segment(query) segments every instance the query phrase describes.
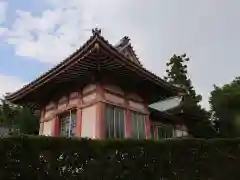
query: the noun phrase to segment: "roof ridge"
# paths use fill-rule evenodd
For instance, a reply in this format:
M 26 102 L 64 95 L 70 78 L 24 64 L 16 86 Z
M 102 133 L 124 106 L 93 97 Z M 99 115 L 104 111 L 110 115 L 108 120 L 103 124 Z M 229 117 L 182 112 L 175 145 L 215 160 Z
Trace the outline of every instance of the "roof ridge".
M 89 44 L 89 43 L 95 39 L 100 37 L 101 35 L 101 30 L 99 30 L 96 28 L 94 29 L 92 29 L 92 31 L 93 35 L 91 36 L 90 37 L 87 41 L 74 51 L 74 52 L 64 59 L 59 63 L 45 72 L 35 79 L 31 81 L 27 84 L 25 85 L 20 89 L 19 90 L 12 93 L 11 93 L 4 98 L 9 99 L 13 96 L 13 95 L 19 92 L 23 89 L 25 89 L 29 87 L 33 84 L 37 82 L 46 76 L 47 76 L 53 72 L 55 70 L 59 68 L 69 61 L 69 63 L 76 54 L 85 48 L 86 48 L 85 46 Z
M 167 86 L 169 86 L 174 89 L 180 89 L 178 90 L 183 89 L 178 87 L 177 87 L 168 82 L 167 82 L 158 76 L 154 73 L 148 70 L 143 66 L 140 66 L 135 63 L 136 62 L 130 61 L 129 61 L 132 65 L 136 66 L 141 69 L 145 71 L 146 72 L 147 72 L 163 83 Z M 119 55 L 121 55 L 122 58 L 127 59 L 122 53 L 119 53 L 117 49 L 111 44 L 110 44 L 108 40 L 107 40 L 101 36 L 100 35 L 100 39 L 108 45 L 109 45 L 112 50 L 116 52 L 118 52 Z
M 142 66 L 142 64 L 139 59 L 139 58 L 136 53 L 133 47 L 131 41 L 130 43 L 131 39 L 127 36 L 125 36 L 115 45 L 113 46 L 120 51 L 120 52 L 127 48 L 130 48 L 131 53 L 132 53 L 135 58 L 135 59 L 140 66 Z
M 6 100 L 12 100 L 18 96 L 25 92 L 25 90 L 30 89 L 35 86 L 37 87 L 38 86 L 45 82 L 50 78 L 51 80 L 51 75 L 55 75 L 53 74 L 56 73 L 61 72 L 61 69 L 70 64 L 74 62 L 74 61 L 79 55 L 79 53 L 84 55 L 85 58 L 86 52 L 83 52 L 89 49 L 92 46 L 97 43 L 99 45 L 95 47 L 97 47 L 101 44 L 102 47 L 106 50 L 110 50 L 117 56 L 123 60 L 123 63 L 129 63 L 130 66 L 136 70 L 138 69 L 141 71 L 138 73 L 143 73 L 149 77 L 147 78 L 149 78 L 157 82 L 158 80 L 158 84 L 161 83 L 166 86 L 164 87 L 166 88 L 170 88 L 171 90 L 176 92 L 180 90 L 180 89 L 165 81 L 164 80 L 142 66 L 133 61 L 129 61 L 129 60 L 125 55 L 121 53 L 107 40 L 102 36 L 101 35 L 101 30 L 100 30 L 96 28 L 92 30 L 93 35 L 81 46 L 73 53 L 58 64 L 34 80 L 17 91 L 6 96 Z

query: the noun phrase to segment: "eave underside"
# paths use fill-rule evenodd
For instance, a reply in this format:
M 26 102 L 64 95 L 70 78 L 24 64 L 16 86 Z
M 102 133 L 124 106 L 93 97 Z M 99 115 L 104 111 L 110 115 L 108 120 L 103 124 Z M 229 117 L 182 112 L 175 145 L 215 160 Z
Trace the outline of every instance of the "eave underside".
M 55 74 L 43 84 L 38 86 L 33 86 L 34 89 L 26 93 L 26 91 L 23 91 L 10 98 L 12 103 L 19 104 L 25 104 L 32 107 L 37 108 L 51 99 L 53 95 L 55 95 L 71 88 L 80 88 L 89 83 L 95 81 L 101 81 L 101 78 L 107 76 L 117 81 L 115 82 L 121 86 L 121 87 L 133 90 L 138 93 L 143 97 L 147 103 L 152 103 L 171 96 L 175 95 L 177 93 L 168 89 L 168 88 L 155 83 L 147 78 L 142 74 L 137 71 L 132 69 L 119 59 L 113 56 L 102 49 L 93 50 L 83 58 L 77 60 L 70 65 L 64 68 L 59 72 Z
M 154 122 L 159 122 L 167 124 L 182 124 L 182 123 L 178 117 L 173 114 L 169 113 L 164 111 L 165 112 L 158 111 L 152 108 L 149 108 L 150 114 L 150 119 Z

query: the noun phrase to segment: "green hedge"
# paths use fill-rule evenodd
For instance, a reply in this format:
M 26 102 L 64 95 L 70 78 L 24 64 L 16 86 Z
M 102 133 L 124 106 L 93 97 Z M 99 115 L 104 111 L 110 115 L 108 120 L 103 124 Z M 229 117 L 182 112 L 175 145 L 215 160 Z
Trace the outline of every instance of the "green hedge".
M 205 140 L 193 139 L 157 141 L 136 141 L 132 140 L 118 141 L 100 141 L 86 140 L 45 137 L 16 137 L 4 138 L 0 140 L 0 151 L 1 155 L 0 164 L 0 180 L 20 179 L 25 180 L 98 180 L 189 180 L 229 180 L 240 179 L 240 139 L 229 140 L 225 139 L 213 140 Z

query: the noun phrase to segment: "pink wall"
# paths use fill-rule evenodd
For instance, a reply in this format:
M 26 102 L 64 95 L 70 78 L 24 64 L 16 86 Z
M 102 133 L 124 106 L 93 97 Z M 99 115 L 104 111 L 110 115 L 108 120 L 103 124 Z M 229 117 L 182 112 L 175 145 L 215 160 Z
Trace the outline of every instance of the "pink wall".
M 82 109 L 82 122 L 81 133 L 81 137 L 91 138 L 95 139 L 96 137 L 96 128 L 95 123 L 96 125 L 96 121 L 97 117 L 96 119 L 97 106 L 95 105 L 93 105 Z
M 76 91 L 69 94 L 61 97 L 56 102 L 51 102 L 42 110 L 41 115 L 41 128 L 40 135 L 52 135 L 58 131 L 53 128 L 60 128 L 55 123 L 59 120 L 55 120 L 56 117 L 70 109 L 75 108 L 78 110 L 78 126 L 80 126 L 81 124 L 81 128 L 78 127 L 78 136 L 93 138 L 103 138 L 104 122 L 103 117 L 104 119 L 104 104 L 107 103 L 118 106 L 123 107 L 126 111 L 126 133 L 129 137 L 129 133 L 130 119 L 129 112 L 136 111 L 142 113 L 146 115 L 148 121 L 149 112 L 147 107 L 144 103 L 141 97 L 139 97 L 136 93 L 132 92 L 126 92 L 119 87 L 111 84 L 89 84 L 77 92 Z M 53 130 L 55 132 L 49 132 Z

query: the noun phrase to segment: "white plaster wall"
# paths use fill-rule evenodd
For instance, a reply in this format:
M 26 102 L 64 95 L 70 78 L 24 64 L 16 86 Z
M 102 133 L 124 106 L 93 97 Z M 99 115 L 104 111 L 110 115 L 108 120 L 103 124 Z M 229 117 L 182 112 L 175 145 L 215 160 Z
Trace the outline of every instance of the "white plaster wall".
M 73 92 L 71 93 L 70 94 L 70 99 L 74 99 L 78 97 L 79 93 L 77 92 Z
M 50 121 L 44 122 L 43 124 L 43 128 L 42 135 L 49 136 L 53 135 L 52 134 L 52 128 L 53 122 L 52 124 L 53 120 Z
M 176 129 L 184 131 L 188 131 L 187 127 L 186 126 L 182 124 L 183 125 L 176 125 Z
M 143 101 L 143 100 L 140 96 L 135 93 L 130 93 L 128 96 L 129 98 L 135 100 L 139 101 Z
M 176 129 L 174 135 L 175 133 L 175 137 L 181 137 L 189 135 L 188 134 L 188 132 L 181 130 Z
M 67 103 L 63 103 L 58 105 L 58 109 L 61 110 L 65 109 L 67 107 Z
M 55 111 L 55 109 L 51 109 L 51 110 L 46 111 L 44 117 L 44 119 L 51 117 L 54 113 Z
M 96 131 L 95 126 L 96 128 L 96 119 L 97 107 L 96 105 L 92 105 L 94 106 L 87 107 L 83 109 L 82 110 L 82 126 L 81 137 L 85 137 L 94 139 L 96 135 L 95 133 Z
M 144 105 L 143 104 L 132 101 L 129 101 L 129 105 L 130 107 L 144 111 L 145 109 Z
M 93 101 L 93 100 L 97 98 L 97 94 L 96 93 L 92 93 L 92 94 L 87 95 L 83 97 L 83 101 L 84 103 Z
M 58 102 L 58 104 L 66 104 L 68 101 L 68 97 L 66 96 L 64 96 L 60 98 Z
M 105 93 L 105 98 L 109 101 L 110 101 L 114 103 L 120 104 L 124 104 L 124 99 L 121 97 L 119 97 L 115 95 L 109 93 Z
M 77 98 L 73 98 L 69 100 L 69 104 L 71 105 L 75 105 L 79 104 L 80 101 L 79 98 L 75 97 Z
M 108 85 L 104 85 L 104 89 L 108 90 L 112 92 L 118 93 L 123 95 L 124 93 L 124 91 L 119 87 L 114 85 L 106 84 Z
M 95 89 L 96 89 L 96 85 L 94 84 L 90 84 L 86 86 L 83 88 L 83 89 L 82 93 L 85 94 Z
M 47 110 L 52 109 L 56 107 L 56 104 L 54 102 L 50 102 L 48 105 L 47 104 L 45 109 Z
M 175 135 L 176 137 L 180 137 L 187 136 L 188 135 L 188 131 L 186 126 L 184 125 L 177 125 L 175 129 Z

